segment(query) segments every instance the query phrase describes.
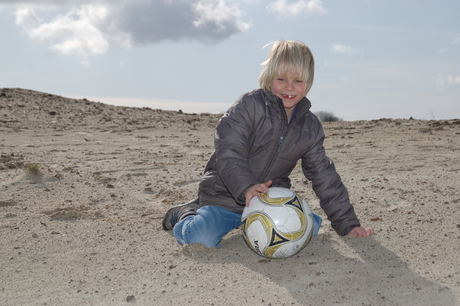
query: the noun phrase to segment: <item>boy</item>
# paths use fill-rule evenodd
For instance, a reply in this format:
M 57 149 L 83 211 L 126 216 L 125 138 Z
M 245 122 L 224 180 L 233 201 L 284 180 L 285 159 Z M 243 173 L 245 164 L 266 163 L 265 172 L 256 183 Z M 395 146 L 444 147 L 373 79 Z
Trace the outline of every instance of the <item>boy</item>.
M 333 162 L 326 157 L 323 142 L 325 137 L 321 123 L 310 111 L 310 101 L 305 97 L 312 85 L 314 76 L 314 59 L 308 47 L 301 42 L 293 41 L 277 41 L 270 50 L 259 79 L 260 89 L 242 95 L 230 108 L 218 122 L 215 133 L 215 149 L 206 166 L 203 177 L 199 185 L 198 199 L 169 209 L 163 220 L 163 229 L 172 231 L 180 244 L 202 243 L 209 248 L 219 245 L 221 238 L 241 224 L 241 214 L 252 198 L 268 191 L 269 186 L 291 187 L 289 176 L 300 158 L 303 172 L 312 183 L 313 189 L 320 200 L 320 205 L 328 217 L 334 230 L 340 235 L 351 235 L 355 237 L 365 237 L 374 234 L 373 228 L 362 228 L 349 200 L 348 193 L 335 169 Z M 317 233 L 322 220 L 319 216 L 315 215 L 314 236 Z

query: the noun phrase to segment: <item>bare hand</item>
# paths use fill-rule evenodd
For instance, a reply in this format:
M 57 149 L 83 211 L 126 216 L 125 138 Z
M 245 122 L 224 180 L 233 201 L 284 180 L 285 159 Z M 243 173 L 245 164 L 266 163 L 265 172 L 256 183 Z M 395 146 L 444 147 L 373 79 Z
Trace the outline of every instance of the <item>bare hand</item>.
M 267 193 L 270 186 L 271 186 L 272 182 L 270 179 L 269 181 L 268 181 L 264 183 L 253 185 L 250 187 L 248 189 L 245 194 L 246 203 L 246 207 L 248 207 L 250 202 L 253 197 L 259 196 L 264 193 Z
M 359 238 L 366 237 L 370 236 L 374 234 L 374 230 L 375 229 L 371 228 L 355 227 L 348 235 L 353 236 L 351 237 Z

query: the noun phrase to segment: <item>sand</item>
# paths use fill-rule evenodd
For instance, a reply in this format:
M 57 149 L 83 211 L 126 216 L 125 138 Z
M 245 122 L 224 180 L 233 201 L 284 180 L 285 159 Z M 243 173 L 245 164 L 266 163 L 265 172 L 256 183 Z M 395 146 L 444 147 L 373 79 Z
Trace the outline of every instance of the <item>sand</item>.
M 363 226 L 375 228 L 375 236 L 361 239 L 337 236 L 326 219 L 319 233 L 301 253 L 287 259 L 269 260 L 258 256 L 246 246 L 238 229 L 224 237 L 220 249 L 207 249 L 199 245 L 180 246 L 170 232 L 162 231 L 161 220 L 168 207 L 188 201 L 195 196 L 204 166 L 213 148 L 213 131 L 220 114 L 188 114 L 181 112 L 111 106 L 83 99 L 77 100 L 24 89 L 0 89 L 0 305 L 206 305 L 458 305 L 460 296 L 460 195 L 460 120 L 432 121 L 401 119 L 324 123 L 327 154 L 336 164 Z M 292 175 L 293 188 L 307 199 L 313 211 L 326 218 L 307 181 L 297 167 Z

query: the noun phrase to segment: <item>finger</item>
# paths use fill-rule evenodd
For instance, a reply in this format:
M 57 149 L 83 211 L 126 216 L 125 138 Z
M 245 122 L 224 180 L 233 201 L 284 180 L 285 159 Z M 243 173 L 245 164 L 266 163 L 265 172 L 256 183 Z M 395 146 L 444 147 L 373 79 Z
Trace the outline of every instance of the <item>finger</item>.
M 252 198 L 253 197 L 249 194 L 251 193 L 246 193 L 245 198 L 245 206 L 248 207 Z
M 358 234 L 356 230 L 353 230 L 348 234 L 353 237 L 358 237 L 359 234 Z
M 268 188 L 264 187 L 263 186 L 262 184 L 258 190 L 257 188 L 257 194 L 256 192 L 255 196 L 260 196 L 260 195 L 268 192 Z
M 252 199 L 252 196 L 248 197 L 246 197 L 246 201 L 245 206 L 248 207 L 249 207 L 251 199 Z
M 352 231 L 353 235 L 351 236 L 358 238 L 366 237 L 370 236 L 374 234 L 374 232 L 373 228 L 357 228 L 359 229 L 355 229 Z

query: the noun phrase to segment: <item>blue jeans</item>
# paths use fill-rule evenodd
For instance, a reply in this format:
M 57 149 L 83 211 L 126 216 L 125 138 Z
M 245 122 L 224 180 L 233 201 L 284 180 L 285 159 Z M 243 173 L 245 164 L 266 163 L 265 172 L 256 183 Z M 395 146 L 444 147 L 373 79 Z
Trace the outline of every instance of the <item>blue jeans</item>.
M 220 247 L 219 243 L 221 240 L 227 233 L 241 225 L 241 213 L 232 212 L 223 208 L 215 206 L 205 206 L 198 209 L 196 215 L 192 215 L 185 218 L 180 221 L 174 226 L 173 231 L 175 237 L 181 245 L 196 243 L 204 244 L 207 248 L 216 247 Z M 314 213 L 312 213 L 314 222 L 313 229 L 313 237 L 317 235 L 322 222 L 322 218 Z

